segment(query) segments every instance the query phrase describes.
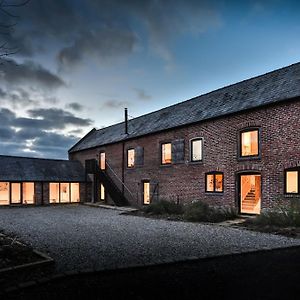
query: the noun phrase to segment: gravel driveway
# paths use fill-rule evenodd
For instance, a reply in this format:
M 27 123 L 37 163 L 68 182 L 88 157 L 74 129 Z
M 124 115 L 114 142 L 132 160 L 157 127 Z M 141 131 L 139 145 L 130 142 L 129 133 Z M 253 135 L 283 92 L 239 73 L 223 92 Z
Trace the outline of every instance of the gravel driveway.
M 80 205 L 71 205 L 67 206 L 60 206 L 0 209 L 0 228 L 6 232 L 17 234 L 21 240 L 31 244 L 37 249 L 47 253 L 55 259 L 57 272 L 91 268 L 102 269 L 167 262 L 195 257 L 199 258 L 226 254 L 252 251 L 259 249 L 285 247 L 295 245 L 300 245 L 300 240 L 291 239 L 285 237 L 211 225 L 207 225 L 151 219 L 125 215 L 120 215 L 119 211 L 91 207 Z

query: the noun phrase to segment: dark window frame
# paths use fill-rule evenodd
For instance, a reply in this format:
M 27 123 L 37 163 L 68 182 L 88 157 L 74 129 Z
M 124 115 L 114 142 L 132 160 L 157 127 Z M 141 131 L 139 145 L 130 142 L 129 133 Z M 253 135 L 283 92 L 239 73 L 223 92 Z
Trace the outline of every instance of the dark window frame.
M 99 153 L 99 160 L 98 165 L 100 169 L 100 170 L 105 171 L 106 169 L 106 152 L 103 150 L 102 149 Z M 104 162 L 104 169 L 101 168 L 101 154 L 104 153 L 105 157 Z
M 136 151 L 134 147 L 129 147 L 128 149 L 127 147 L 126 154 L 126 165 L 127 169 L 132 169 L 136 167 L 135 158 L 136 153 L 135 152 Z M 133 166 L 129 166 L 129 164 L 128 155 L 130 150 L 134 150 L 134 163 Z
M 213 172 L 209 172 L 205 173 L 205 193 L 216 194 L 223 194 L 224 192 L 224 173 L 219 171 L 211 171 Z M 216 191 L 215 184 L 216 179 L 216 175 L 222 175 L 222 191 Z M 213 175 L 213 191 L 208 191 L 207 188 L 207 176 L 209 175 Z
M 203 138 L 199 137 L 195 137 L 197 138 L 192 138 L 190 141 L 190 162 L 195 163 L 204 161 L 203 160 Z M 196 141 L 201 141 L 201 159 L 199 160 L 193 160 L 193 142 L 195 142 Z
M 142 205 L 145 205 L 146 206 L 151 204 L 151 185 L 150 180 L 142 180 Z M 145 203 L 144 198 L 144 183 L 149 183 L 149 203 Z
M 295 196 L 299 196 L 300 194 L 300 167 L 294 167 L 292 168 L 288 168 L 284 170 L 284 194 L 286 195 Z M 298 173 L 298 193 L 288 193 L 287 190 L 287 172 L 289 172 L 290 171 L 297 171 Z
M 163 141 L 165 142 L 160 142 L 160 165 L 163 166 L 168 166 L 172 165 L 173 161 L 172 154 L 172 142 L 170 141 Z M 163 145 L 165 145 L 166 144 L 170 144 L 171 148 L 171 162 L 169 163 L 163 163 Z
M 18 205 L 23 204 L 23 182 L 19 181 L 12 181 L 14 182 L 9 182 L 9 205 Z M 20 202 L 16 203 L 13 203 L 12 200 L 12 184 L 14 184 L 15 183 L 19 183 L 20 185 Z
M 243 128 L 243 129 L 239 131 L 238 140 L 238 158 L 239 160 L 256 159 L 261 159 L 261 128 L 257 126 L 255 126 L 251 127 Z M 258 154 L 252 155 L 242 155 L 242 134 L 247 132 L 251 132 L 252 131 L 257 131 L 258 133 Z

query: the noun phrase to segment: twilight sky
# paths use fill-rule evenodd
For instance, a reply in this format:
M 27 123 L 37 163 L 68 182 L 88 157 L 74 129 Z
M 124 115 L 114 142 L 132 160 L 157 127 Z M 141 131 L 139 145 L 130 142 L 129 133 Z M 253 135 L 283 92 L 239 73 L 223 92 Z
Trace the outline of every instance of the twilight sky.
M 18 48 L 18 53 L 0 59 L 0 154 L 55 158 L 67 158 L 67 150 L 81 137 L 94 127 L 100 128 L 123 120 L 124 107 L 128 107 L 130 116 L 135 117 L 245 79 L 300 61 L 300 2 L 285 0 L 262 1 L 142 0 L 32 0 L 24 7 L 7 7 L 5 12 L 0 10 L 0 45 L 7 41 L 6 47 Z M 13 31 L 3 26 L 16 23 Z M 21 3 L 23 0 L 7 1 L 7 4 Z M 15 19 L 11 14 L 19 16 Z

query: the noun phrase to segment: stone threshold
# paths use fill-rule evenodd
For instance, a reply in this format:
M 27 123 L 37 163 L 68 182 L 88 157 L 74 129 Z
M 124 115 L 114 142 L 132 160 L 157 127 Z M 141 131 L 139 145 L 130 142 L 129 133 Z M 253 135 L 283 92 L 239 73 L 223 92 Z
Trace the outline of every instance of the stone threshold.
M 86 205 L 92 207 L 96 207 L 100 208 L 116 210 L 124 212 L 131 212 L 139 210 L 136 208 L 131 207 L 117 206 L 111 205 L 100 203 L 99 203 L 86 202 L 81 204 Z

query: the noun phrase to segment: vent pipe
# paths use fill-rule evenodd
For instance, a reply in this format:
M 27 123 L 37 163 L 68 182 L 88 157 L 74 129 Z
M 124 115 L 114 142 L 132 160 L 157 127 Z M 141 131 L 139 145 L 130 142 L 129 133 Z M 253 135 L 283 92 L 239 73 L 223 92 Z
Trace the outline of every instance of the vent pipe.
M 129 109 L 125 108 L 125 134 L 128 134 L 128 110 Z

